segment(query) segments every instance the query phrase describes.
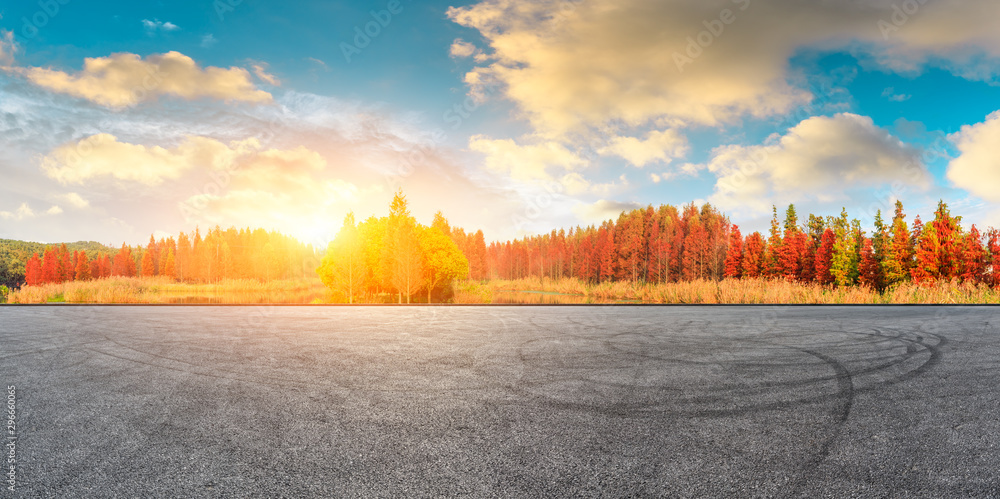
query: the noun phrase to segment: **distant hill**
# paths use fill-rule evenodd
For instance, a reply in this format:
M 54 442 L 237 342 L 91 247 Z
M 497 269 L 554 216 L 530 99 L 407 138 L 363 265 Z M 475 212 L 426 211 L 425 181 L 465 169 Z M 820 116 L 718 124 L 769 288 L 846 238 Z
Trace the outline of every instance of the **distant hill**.
M 63 243 L 48 244 L 18 240 L 0 239 L 0 285 L 5 285 L 11 288 L 19 287 L 24 283 L 26 262 L 36 251 L 40 256 L 48 246 L 58 246 Z M 116 249 L 94 241 L 65 242 L 68 250 L 73 251 L 85 251 L 90 259 L 99 254 L 113 255 Z

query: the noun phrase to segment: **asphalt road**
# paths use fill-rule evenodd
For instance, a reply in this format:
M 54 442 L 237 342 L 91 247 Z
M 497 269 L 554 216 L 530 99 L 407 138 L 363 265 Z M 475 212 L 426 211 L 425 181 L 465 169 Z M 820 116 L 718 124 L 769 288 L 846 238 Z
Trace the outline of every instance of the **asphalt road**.
M 1000 497 L 1000 308 L 974 307 L 363 307 L 0 307 L 0 385 L 15 385 L 17 497 L 292 497 L 537 496 Z M 9 448 L 3 447 L 4 476 Z

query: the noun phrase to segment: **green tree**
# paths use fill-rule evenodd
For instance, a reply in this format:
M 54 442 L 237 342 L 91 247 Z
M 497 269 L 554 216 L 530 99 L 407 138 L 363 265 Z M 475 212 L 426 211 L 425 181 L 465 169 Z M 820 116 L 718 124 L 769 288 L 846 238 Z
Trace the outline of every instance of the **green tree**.
M 910 261 L 912 257 L 909 244 L 910 236 L 901 201 L 896 201 L 894 218 L 891 226 L 884 237 L 884 256 L 881 262 L 885 285 L 890 287 L 909 278 Z
M 837 286 L 849 286 L 857 283 L 860 245 L 857 237 L 860 227 L 856 231 L 852 225 L 859 226 L 859 223 L 852 224 L 848 222 L 848 215 L 845 207 L 840 217 L 836 218 L 833 223 L 835 238 L 832 261 L 830 271 Z

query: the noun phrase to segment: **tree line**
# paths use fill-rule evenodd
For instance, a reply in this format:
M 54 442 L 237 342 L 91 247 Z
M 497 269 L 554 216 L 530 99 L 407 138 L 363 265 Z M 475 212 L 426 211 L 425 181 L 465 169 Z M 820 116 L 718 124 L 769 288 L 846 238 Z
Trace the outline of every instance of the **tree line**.
M 589 282 L 622 281 L 661 283 L 700 279 L 721 279 L 724 275 L 731 224 L 727 217 L 709 204 L 700 207 L 690 204 L 680 209 L 670 205 L 653 206 L 621 213 L 617 221 L 609 220 L 597 226 L 577 227 L 511 241 L 491 243 L 487 250 L 487 274 L 490 279 L 516 279 L 528 277 L 576 278 Z
M 974 224 L 966 230 L 961 225 L 961 217 L 952 215 L 946 203 L 940 201 L 931 221 L 924 223 L 918 215 L 909 225 L 902 203 L 897 200 L 891 221 L 886 221 L 880 211 L 875 214 L 873 232 L 864 231 L 859 220 L 850 218 L 845 208 L 838 217 L 811 215 L 800 221 L 794 205 L 788 206 L 782 223 L 775 207 L 767 236 L 757 231 L 743 237 L 738 226 L 708 203 L 698 208 L 692 203 L 680 209 L 669 205 L 627 211 L 597 226 L 580 227 L 490 244 L 487 250 L 487 277 L 491 279 L 516 279 L 528 277 L 576 278 L 593 283 L 611 281 L 662 283 L 702 279 L 715 280 L 726 278 L 775 278 L 837 286 L 865 286 L 881 291 L 901 282 L 931 283 L 943 279 L 1000 286 L 1000 232 L 992 228 L 983 233 Z
M 256 279 L 265 280 L 304 277 L 315 267 L 316 256 L 313 248 L 285 235 L 272 231 L 229 228 L 224 230 L 217 226 L 202 236 L 198 228 L 190 235 L 181 232 L 176 239 L 169 237 L 156 240 L 152 235 L 146 247 L 123 244 L 116 252 L 107 249 L 90 253 L 82 250 L 70 250 L 66 244 L 48 246 L 40 252 L 36 250 L 24 265 L 24 283 L 31 285 L 97 279 L 114 276 L 139 277 L 163 276 L 186 282 L 214 282 L 224 279 Z
M 0 284 L 12 288 L 17 288 L 25 283 L 26 264 L 34 253 L 43 254 L 47 247 L 52 246 L 41 243 L 4 239 L 0 239 Z M 77 251 L 85 252 L 90 259 L 102 254 L 112 254 L 114 249 L 99 243 L 91 241 L 66 243 L 66 252 Z
M 811 214 L 801 227 L 793 204 L 786 211 L 783 225 L 779 225 L 775 209 L 769 234 L 766 240 L 758 231 L 742 239 L 738 227 L 733 227 L 727 252 L 725 276 L 733 278 L 773 277 L 838 286 L 862 285 L 881 291 L 901 282 L 931 284 L 939 280 L 958 280 L 975 284 L 1000 285 L 1000 233 L 991 227 L 984 235 L 974 224 L 966 231 L 961 225 L 961 217 L 952 215 L 946 203 L 940 201 L 931 220 L 925 224 L 917 215 L 910 226 L 907 222 L 902 203 L 897 200 L 892 220 L 886 223 L 880 210 L 875 216 L 873 233 L 869 234 L 862 229 L 857 219 L 850 220 L 845 209 L 838 217 L 821 218 Z
M 992 228 L 983 233 L 974 224 L 966 230 L 942 200 L 927 224 L 917 215 L 910 224 L 899 200 L 890 221 L 877 212 L 871 234 L 844 210 L 837 216 L 810 215 L 801 221 L 793 204 L 788 207 L 781 222 L 774 207 L 769 232 L 745 235 L 711 204 L 677 206 L 665 205 L 622 212 L 616 220 L 486 245 L 483 231 L 470 232 L 450 225 L 439 211 L 429 227 L 416 222 L 401 191 L 396 193 L 385 217 L 370 217 L 358 224 L 350 213 L 320 261 L 312 247 L 273 231 L 213 227 L 202 238 L 201 231 L 157 240 L 152 237 L 146 246 L 123 245 L 116 250 L 96 243 L 49 245 L 0 240 L 0 271 L 13 287 L 117 276 L 164 276 L 184 282 L 210 282 L 232 278 L 269 280 L 317 275 L 348 303 L 392 293 L 398 302 L 411 302 L 414 296 L 446 300 L 455 279 L 575 278 L 592 283 L 611 281 L 663 283 L 704 279 L 776 278 L 834 286 L 865 286 L 881 291 L 902 282 L 931 283 L 943 279 L 1000 286 L 1000 232 Z

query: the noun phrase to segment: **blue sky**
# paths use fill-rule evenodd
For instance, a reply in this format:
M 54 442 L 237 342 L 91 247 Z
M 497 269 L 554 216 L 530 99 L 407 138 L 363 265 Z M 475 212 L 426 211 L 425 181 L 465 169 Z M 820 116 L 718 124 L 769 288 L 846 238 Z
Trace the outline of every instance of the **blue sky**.
M 110 243 L 143 242 L 150 233 L 167 234 L 216 224 L 275 228 L 320 245 L 335 234 L 346 211 L 362 218 L 383 213 L 395 188 L 403 188 L 423 223 L 440 209 L 453 223 L 500 239 L 600 221 L 630 207 L 709 201 L 723 209 L 746 232 L 765 229 L 772 205 L 798 204 L 800 213 L 837 214 L 842 206 L 869 226 L 872 212 L 902 198 L 909 213 L 927 216 L 942 198 L 970 223 L 1000 226 L 1000 161 L 992 160 L 991 145 L 1000 141 L 999 35 L 991 24 L 1000 7 L 967 0 L 944 4 L 874 0 L 846 3 L 746 0 L 647 2 L 639 0 L 490 0 L 464 3 L 307 1 L 91 2 L 7 3 L 0 12 L 0 176 L 0 237 L 49 241 L 92 239 Z M 373 34 L 365 46 L 346 49 L 366 27 Z

